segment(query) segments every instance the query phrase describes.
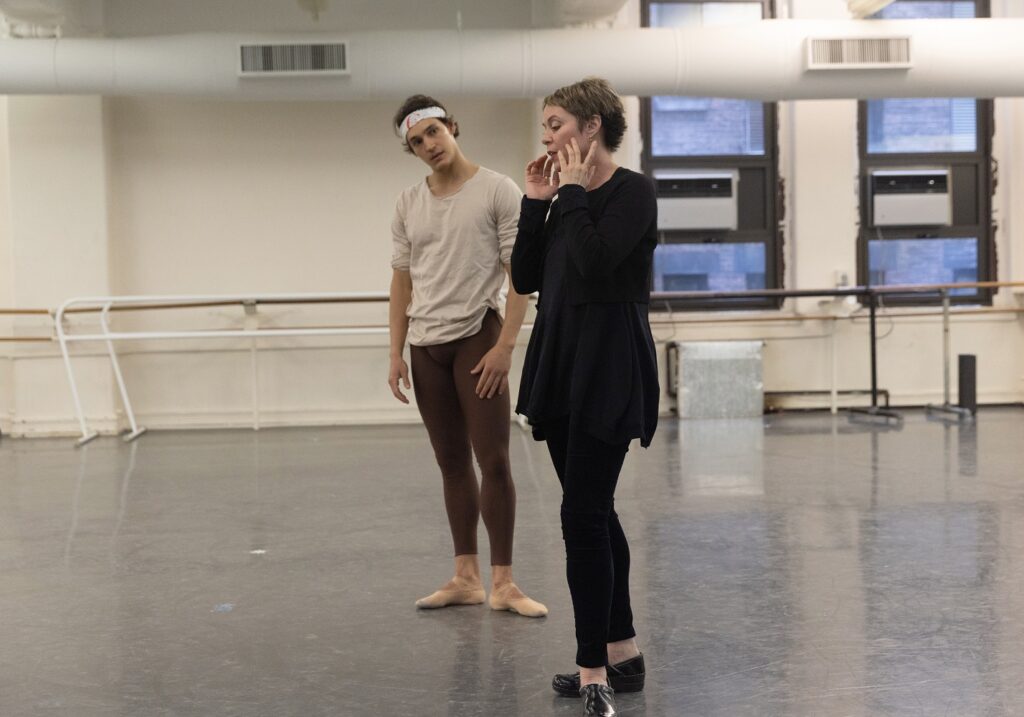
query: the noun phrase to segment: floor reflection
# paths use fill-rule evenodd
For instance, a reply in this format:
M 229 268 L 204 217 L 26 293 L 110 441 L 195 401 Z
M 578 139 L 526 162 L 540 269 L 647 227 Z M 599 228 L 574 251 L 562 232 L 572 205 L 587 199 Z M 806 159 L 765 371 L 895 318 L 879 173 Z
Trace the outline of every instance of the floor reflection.
M 550 674 L 572 669 L 573 627 L 558 520 L 559 492 L 544 445 L 514 431 L 511 453 L 518 487 L 516 578 L 552 609 L 547 619 L 529 620 L 480 606 L 425 613 L 412 608 L 413 601 L 450 578 L 451 548 L 438 476 L 424 430 L 412 427 L 150 433 L 131 445 L 103 438 L 76 452 L 63 441 L 0 442 L 0 714 L 423 715 L 577 715 L 579 702 L 552 696 Z M 625 716 L 1024 715 L 1024 484 L 1019 463 L 1024 410 L 982 410 L 976 423 L 937 422 L 909 411 L 902 427 L 856 424 L 825 414 L 777 415 L 754 421 L 664 421 L 650 450 L 630 450 L 616 503 L 632 547 L 633 610 L 650 671 L 647 691 L 619 699 Z

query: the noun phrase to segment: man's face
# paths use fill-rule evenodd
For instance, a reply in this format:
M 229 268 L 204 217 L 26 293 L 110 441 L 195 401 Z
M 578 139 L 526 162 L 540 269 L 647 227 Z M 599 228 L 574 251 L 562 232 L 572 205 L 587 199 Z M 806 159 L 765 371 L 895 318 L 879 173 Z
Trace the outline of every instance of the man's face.
M 427 118 L 414 125 L 409 131 L 406 137 L 407 144 L 415 155 L 436 171 L 450 164 L 455 158 L 457 147 L 456 142 L 447 125 L 438 118 Z

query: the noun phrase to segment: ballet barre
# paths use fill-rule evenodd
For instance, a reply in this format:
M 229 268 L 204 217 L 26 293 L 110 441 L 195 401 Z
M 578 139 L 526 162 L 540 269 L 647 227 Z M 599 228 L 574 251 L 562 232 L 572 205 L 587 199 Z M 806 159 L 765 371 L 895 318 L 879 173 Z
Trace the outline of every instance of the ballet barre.
M 130 428 L 123 439 L 129 442 L 135 440 L 147 430 L 137 422 L 114 346 L 114 341 L 158 339 L 253 339 L 250 345 L 250 367 L 252 376 L 254 430 L 259 428 L 256 373 L 256 338 L 275 337 L 305 337 L 378 334 L 387 333 L 387 327 L 319 327 L 252 329 L 243 328 L 198 330 L 156 331 L 111 331 L 109 313 L 117 311 L 241 306 L 248 313 L 255 312 L 257 305 L 268 305 L 380 302 L 388 300 L 388 294 L 380 292 L 340 292 L 335 293 L 206 295 L 180 296 L 138 296 L 76 297 L 64 301 L 54 314 L 56 333 L 70 386 L 76 416 L 81 434 L 75 446 L 81 446 L 98 437 L 98 432 L 90 430 L 86 421 L 76 380 L 70 359 L 69 344 L 76 342 L 103 342 L 105 346 Z M 68 314 L 99 312 L 100 333 L 71 334 L 66 331 L 65 320 Z
M 1024 288 L 1024 282 L 962 282 L 945 284 L 864 286 L 830 289 L 797 290 L 775 289 L 735 291 L 652 292 L 652 300 L 716 300 L 771 298 L 838 298 L 852 296 L 867 304 L 869 315 L 869 337 L 870 389 L 871 402 L 869 408 L 848 408 L 852 415 L 863 415 L 873 419 L 877 418 L 898 423 L 902 422 L 902 416 L 891 408 L 878 406 L 877 313 L 880 299 L 889 296 L 916 294 L 934 294 L 941 299 L 944 334 L 944 407 L 932 410 L 950 410 L 949 325 L 951 310 L 950 291 L 967 289 Z M 1019 308 L 995 309 L 995 311 L 1020 314 L 1023 310 Z M 835 382 L 833 379 L 832 394 L 832 411 L 836 410 Z M 914 312 L 913 316 L 927 315 L 922 312 Z
M 0 316 L 43 316 L 50 317 L 51 313 L 49 309 L 17 308 L 4 308 L 0 307 Z M 43 335 L 29 336 L 1 335 L 0 342 L 13 343 L 44 342 L 48 342 L 52 340 L 53 336 L 41 336 Z
M 112 330 L 109 321 L 112 312 L 241 306 L 247 314 L 253 314 L 260 305 L 281 305 L 357 303 L 387 303 L 387 292 L 339 292 L 333 293 L 75 297 L 63 302 L 53 314 L 56 335 L 71 390 L 75 413 L 81 434 L 75 445 L 81 446 L 99 436 L 87 424 L 69 350 L 70 343 L 97 342 L 104 344 L 129 426 L 123 440 L 134 441 L 147 430 L 138 424 L 114 346 L 115 342 L 132 340 L 249 339 L 253 400 L 253 428 L 258 429 L 260 420 L 256 378 L 258 338 L 283 337 L 313 337 L 365 335 L 386 335 L 390 328 L 385 324 L 315 326 L 148 331 Z M 890 295 L 946 292 L 941 312 L 927 310 L 886 312 L 885 317 L 943 315 L 944 339 L 947 345 L 950 314 L 995 313 L 1023 313 L 1024 308 L 986 308 L 951 311 L 948 292 L 956 289 L 1024 287 L 1024 282 L 979 282 L 935 285 L 921 285 L 802 290 L 763 290 L 732 292 L 652 292 L 651 301 L 765 298 L 855 297 L 867 304 L 868 312 L 871 383 L 871 405 L 867 408 L 850 410 L 889 420 L 902 420 L 898 413 L 878 405 L 877 352 L 876 325 L 880 298 Z M 825 313 L 743 317 L 718 316 L 714 318 L 691 317 L 666 321 L 652 317 L 651 324 L 749 323 L 823 321 L 857 320 L 864 318 L 856 315 L 845 316 Z M 67 331 L 68 316 L 99 313 L 99 332 L 77 334 Z M 833 349 L 832 409 L 836 410 L 835 353 Z M 948 368 L 945 366 L 944 401 L 949 404 Z M 41 313 L 37 310 L 16 310 L 28 313 Z M 532 327 L 524 323 L 523 331 Z M 948 363 L 948 347 L 944 358 Z

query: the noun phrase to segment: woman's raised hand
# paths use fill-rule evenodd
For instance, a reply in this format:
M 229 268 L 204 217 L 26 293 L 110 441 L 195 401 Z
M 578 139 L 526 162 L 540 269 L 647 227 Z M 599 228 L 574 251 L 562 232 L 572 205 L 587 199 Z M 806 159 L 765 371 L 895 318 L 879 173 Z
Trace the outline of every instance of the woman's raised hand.
M 547 201 L 552 199 L 557 192 L 558 187 L 557 178 L 558 172 L 551 156 L 545 154 L 528 163 L 526 167 L 525 184 L 525 193 L 528 198 Z
M 559 186 L 574 184 L 580 185 L 586 189 L 594 175 L 595 170 L 594 161 L 594 153 L 598 142 L 592 142 L 585 158 L 582 153 L 576 139 L 574 137 L 559 153 L 560 170 L 559 175 Z

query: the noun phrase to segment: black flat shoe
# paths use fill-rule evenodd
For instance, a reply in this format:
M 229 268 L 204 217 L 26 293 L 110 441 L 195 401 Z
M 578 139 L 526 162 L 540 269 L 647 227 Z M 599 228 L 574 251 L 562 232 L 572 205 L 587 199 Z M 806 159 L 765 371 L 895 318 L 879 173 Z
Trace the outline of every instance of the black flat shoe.
M 614 690 L 607 685 L 599 684 L 589 684 L 580 689 L 579 694 L 583 701 L 583 717 L 613 717 L 618 714 L 615 708 L 614 697 Z
M 638 692 L 643 690 L 645 681 L 645 665 L 642 653 L 636 657 L 607 667 L 609 684 L 615 692 Z M 572 674 L 564 673 L 555 675 L 552 681 L 552 686 L 555 692 L 563 696 L 572 697 L 578 697 L 580 693 L 580 674 L 577 672 Z

